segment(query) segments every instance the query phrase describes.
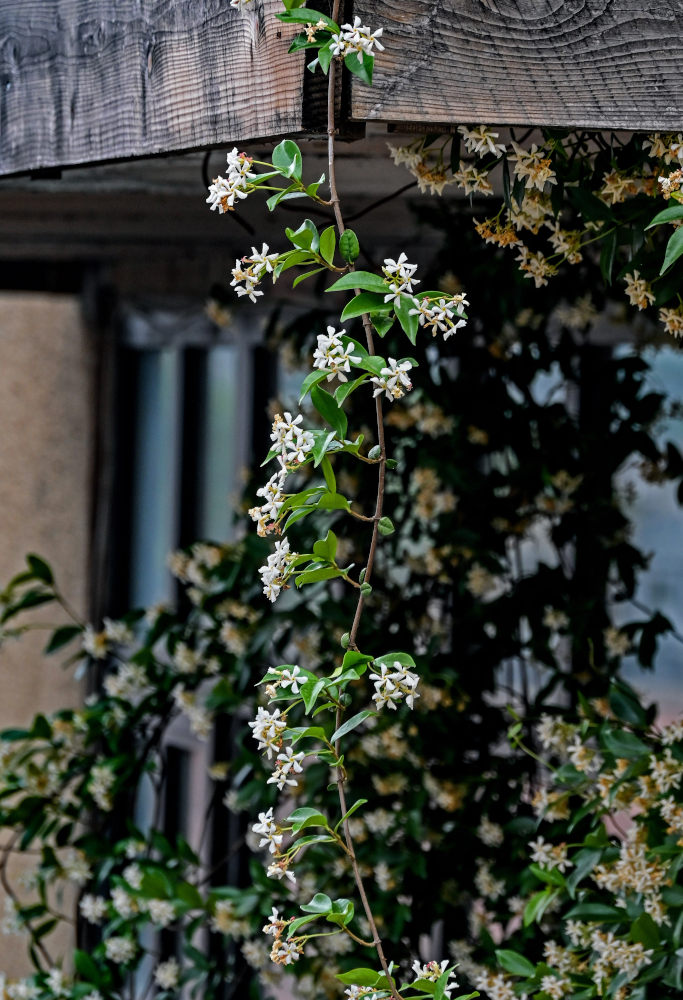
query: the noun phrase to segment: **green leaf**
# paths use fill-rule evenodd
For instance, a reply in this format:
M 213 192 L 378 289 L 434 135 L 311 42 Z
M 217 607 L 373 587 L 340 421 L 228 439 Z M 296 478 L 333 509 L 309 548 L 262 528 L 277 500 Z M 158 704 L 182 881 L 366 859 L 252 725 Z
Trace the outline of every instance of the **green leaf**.
M 368 292 L 362 292 L 353 298 L 345 307 L 341 315 L 341 321 L 343 322 L 347 319 L 360 316 L 366 313 L 385 315 L 393 311 L 392 303 L 385 304 L 381 295 Z
M 347 498 L 338 493 L 327 493 L 322 495 L 317 504 L 318 509 L 325 510 L 350 510 L 350 504 Z
M 403 666 L 413 668 L 415 667 L 415 661 L 409 654 L 401 652 L 383 654 L 382 656 L 374 658 L 374 664 L 379 665 L 386 664 L 387 668 L 392 668 L 395 660 Z
M 282 21 L 290 23 L 315 23 L 321 20 L 327 25 L 328 29 L 334 32 L 339 32 L 339 26 L 327 15 L 316 10 L 305 7 L 299 10 L 292 9 L 276 14 L 276 18 Z
M 569 198 L 574 204 L 584 218 L 588 221 L 602 221 L 613 222 L 614 218 L 612 210 L 596 195 L 584 188 L 580 187 L 568 187 L 566 190 Z
M 331 63 L 334 56 L 333 48 L 335 43 L 331 40 L 328 43 L 320 47 L 318 51 L 318 58 L 319 64 L 324 74 L 327 75 Z
M 322 267 L 319 267 L 299 275 L 297 277 L 293 282 L 292 285 L 293 288 L 297 287 L 300 283 L 312 276 L 319 273 L 326 269 Z
M 307 904 L 302 904 L 300 908 L 306 913 L 326 914 L 332 910 L 332 901 L 329 896 L 323 893 L 316 893 L 312 900 Z
M 540 922 L 545 911 L 557 895 L 557 889 L 553 890 L 549 887 L 533 895 L 525 907 L 523 915 L 523 925 L 526 927 L 535 922 Z
M 566 883 L 564 876 L 556 869 L 545 869 L 535 863 L 529 866 L 531 872 L 541 881 L 554 886 L 564 887 Z
M 332 465 L 327 455 L 323 455 L 321 462 L 321 466 L 324 478 L 329 491 L 332 493 L 336 493 L 336 480 Z M 336 550 L 336 539 L 335 541 L 335 552 Z M 328 531 L 328 538 L 330 533 Z
M 664 274 L 673 263 L 683 255 L 683 228 L 677 228 L 670 238 L 667 245 L 663 264 L 660 271 L 660 275 Z
M 630 940 L 637 943 L 642 943 L 646 949 L 658 949 L 660 944 L 660 934 L 657 926 L 652 917 L 648 913 L 643 913 L 631 924 L 630 935 Z
M 342 257 L 347 263 L 352 263 L 358 258 L 360 251 L 358 239 L 354 231 L 347 229 L 341 236 L 339 242 L 339 250 Z
M 333 531 L 329 530 L 328 531 L 325 539 L 316 541 L 313 546 L 313 554 L 320 559 L 333 562 L 335 558 L 337 549 L 337 538 Z
M 320 918 L 319 913 L 315 913 L 308 916 L 296 918 L 289 926 L 287 936 L 288 939 L 292 937 L 300 928 Z
M 317 228 L 310 219 L 306 219 L 296 231 L 288 227 L 285 231 L 287 237 L 296 247 L 306 251 L 317 251 L 319 246 L 319 236 Z
M 299 401 L 301 403 L 312 387 L 323 381 L 327 377 L 328 373 L 327 371 L 311 371 L 305 378 L 301 386 Z
M 588 903 L 580 903 L 573 907 L 566 915 L 566 919 L 596 922 L 619 923 L 627 919 L 625 909 L 610 906 L 600 903 Z
M 358 713 L 348 720 L 334 732 L 330 740 L 333 744 L 347 734 L 357 727 L 370 716 L 376 716 L 377 712 L 367 709 Z
M 50 566 L 41 558 L 33 553 L 27 556 L 27 562 L 34 577 L 49 585 L 54 584 L 54 577 Z
M 319 247 L 320 253 L 324 260 L 331 264 L 333 263 L 336 245 L 336 229 L 333 225 L 324 230 L 320 236 Z
M 416 301 L 412 296 L 401 294 L 398 300 L 394 300 L 394 310 L 401 326 L 411 343 L 415 346 L 419 323 L 419 319 L 418 315 L 410 315 L 411 310 L 416 309 L 417 305 Z
M 285 738 L 290 739 L 294 745 L 304 738 L 314 738 L 324 741 L 326 738 L 325 730 L 321 727 L 313 726 L 311 727 L 293 727 L 285 730 Z M 315 698 L 311 699 L 312 694 L 318 687 L 318 692 L 325 687 L 326 679 L 319 679 L 316 681 L 308 681 L 300 689 L 305 701 L 307 701 L 303 691 L 306 689 L 312 704 L 314 704 Z M 310 711 L 310 708 L 306 705 L 306 712 Z M 322 689 L 318 686 L 322 684 Z
M 353 381 L 348 381 L 338 386 L 334 393 L 334 397 L 340 407 L 348 396 L 367 380 L 367 375 L 363 375 Z
M 347 811 L 337 823 L 334 828 L 334 832 L 337 832 L 341 824 L 365 804 L 367 804 L 368 800 L 363 798 L 356 801 Z
M 598 848 L 584 848 L 573 856 L 573 868 L 571 873 L 566 880 L 567 888 L 572 898 L 574 897 L 579 884 L 583 879 L 595 866 L 600 860 L 602 856 L 602 850 Z
M 193 909 L 204 907 L 204 900 L 202 895 L 195 886 L 187 882 L 179 882 L 175 889 L 175 893 L 178 899 L 188 906 Z
M 44 649 L 44 654 L 48 655 L 62 648 L 83 632 L 80 626 L 66 625 L 58 628 L 53 632 L 51 637 Z
M 495 953 L 498 964 L 506 971 L 512 974 L 528 977 L 534 976 L 535 971 L 535 966 L 525 957 L 516 951 L 507 949 L 497 949 Z
M 313 431 L 315 443 L 311 453 L 314 460 L 314 467 L 318 467 L 327 451 L 329 446 L 335 439 L 337 431 L 333 430 L 326 433 L 325 431 Z
M 386 316 L 381 316 L 373 313 L 370 317 L 372 324 L 380 337 L 384 337 L 394 324 L 395 317 L 393 313 Z
M 296 576 L 296 584 L 297 588 L 305 585 L 324 581 L 342 576 L 343 574 L 336 566 L 312 570 L 306 570 Z
M 332 910 L 326 917 L 327 921 L 331 922 L 343 927 L 350 923 L 354 915 L 354 905 L 351 900 L 344 898 L 336 899 L 332 904 Z
M 316 385 L 310 391 L 312 403 L 318 412 L 323 418 L 335 431 L 338 437 L 343 441 L 345 437 L 348 425 L 346 416 L 330 393 Z
M 78 972 L 80 977 L 89 983 L 96 985 L 99 983 L 101 978 L 100 971 L 96 963 L 88 953 L 77 948 L 73 953 L 73 962 L 75 970 Z
M 301 830 L 313 826 L 321 826 L 327 829 L 328 825 L 327 817 L 314 808 L 308 807 L 302 807 L 297 809 L 284 821 L 292 824 L 292 832 L 296 834 Z M 308 912 L 313 912 L 303 907 L 301 908 Z
M 395 528 L 393 523 L 389 517 L 383 515 L 378 522 L 378 531 L 384 536 L 389 536 L 395 532 Z
M 273 166 L 281 174 L 286 177 L 294 177 L 298 180 L 301 180 L 302 170 L 302 157 L 300 149 L 294 141 L 290 139 L 285 139 L 274 148 L 272 156 L 272 162 Z
M 295 183 L 286 188 L 280 190 L 268 198 L 266 202 L 268 208 L 271 212 L 282 201 L 297 198 L 304 197 L 305 195 Z
M 347 972 L 335 975 L 344 985 L 356 985 L 362 987 L 374 987 L 382 975 L 368 968 L 357 968 Z
M 647 714 L 633 689 L 623 682 L 614 680 L 610 686 L 609 697 L 609 705 L 615 716 L 627 723 L 636 726 L 645 727 L 647 723 Z
M 650 751 L 647 745 L 634 734 L 626 731 L 608 729 L 602 733 L 602 745 L 616 757 L 632 760 L 636 760 L 648 755 Z
M 661 224 L 675 221 L 683 218 L 683 205 L 678 204 L 670 206 L 658 213 L 646 227 L 646 230 Z
M 344 58 L 344 65 L 351 73 L 358 76 L 367 86 L 372 86 L 374 60 L 374 56 L 364 53 L 362 55 L 362 60 L 359 61 L 358 54 L 355 52 L 348 55 Z
M 372 272 L 360 271 L 353 271 L 341 277 L 325 291 L 331 292 L 360 289 L 381 294 L 383 296 L 388 293 L 388 286 L 382 277 Z

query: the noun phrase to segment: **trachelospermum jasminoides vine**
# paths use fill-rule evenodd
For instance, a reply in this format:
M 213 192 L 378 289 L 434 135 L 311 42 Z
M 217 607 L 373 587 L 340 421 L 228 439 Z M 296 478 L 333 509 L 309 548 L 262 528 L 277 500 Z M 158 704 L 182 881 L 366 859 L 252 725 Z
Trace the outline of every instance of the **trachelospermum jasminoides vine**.
M 349 997 L 450 997 L 457 984 L 447 961 L 414 962 L 415 981 L 400 985 L 386 956 L 356 857 L 348 819 L 366 800 L 348 803 L 343 738 L 376 712 L 413 706 L 420 693 L 414 658 L 399 650 L 371 658 L 358 645 L 365 600 L 369 594 L 379 536 L 393 533 L 393 523 L 383 512 L 386 473 L 395 463 L 386 454 L 382 400 L 395 403 L 412 389 L 410 374 L 418 363 L 412 358 L 384 358 L 375 353 L 375 335 L 384 336 L 397 320 L 413 345 L 421 327 L 446 340 L 466 323 L 466 296 L 439 291 L 417 291 L 416 267 L 403 252 L 384 260 L 381 274 L 355 270 L 359 249 L 357 236 L 345 226 L 335 174 L 335 83 L 340 62 L 370 85 L 375 51 L 382 51 L 382 28 L 372 31 L 356 18 L 352 24 L 338 24 L 340 0 L 335 0 L 331 16 L 302 7 L 296 0 L 286 0 L 278 19 L 303 26 L 290 51 L 313 50 L 312 72 L 319 68 L 328 76 L 328 200 L 319 195 L 326 178 L 304 183 L 301 149 L 288 139 L 275 147 L 270 162 L 254 160 L 235 148 L 227 155 L 228 174 L 214 179 L 207 202 L 221 213 L 231 211 L 257 189 L 270 192 L 267 204 L 272 211 L 284 199 L 307 197 L 332 208 L 336 224 L 321 231 L 307 218 L 297 230 L 285 229 L 293 249 L 271 253 L 267 243 L 235 262 L 231 283 L 237 295 L 255 301 L 264 294 L 260 286 L 269 275 L 274 283 L 290 267 L 303 269 L 294 285 L 327 268 L 336 278 L 327 291 L 354 293 L 341 314 L 341 324 L 360 317 L 365 335 L 365 346 L 332 325 L 318 336 L 313 369 L 301 383 L 300 403 L 309 395 L 324 427 L 304 428 L 302 414 L 276 414 L 272 429 L 272 447 L 265 462 L 275 461 L 276 471 L 257 493 L 263 502 L 249 511 L 260 535 L 276 537 L 274 550 L 260 570 L 264 596 L 274 603 L 285 588 L 338 579 L 358 590 L 357 611 L 343 640 L 344 661 L 327 677 L 288 663 L 271 668 L 261 680 L 268 701 L 249 725 L 259 748 L 275 766 L 269 781 L 287 795 L 308 761 L 321 761 L 332 769 L 338 793 L 340 817 L 336 820 L 305 804 L 280 821 L 273 807 L 260 814 L 252 829 L 271 856 L 267 875 L 295 882 L 295 858 L 311 844 L 328 843 L 349 860 L 371 940 L 364 940 L 354 927 L 355 903 L 317 892 L 298 916 L 284 917 L 275 907 L 263 933 L 272 936 L 271 960 L 279 965 L 289 966 L 300 958 L 309 939 L 340 934 L 375 950 L 380 969 L 365 967 L 339 975 Z M 370 539 L 365 566 L 357 573 L 337 560 L 337 536 L 330 530 L 304 554 L 292 551 L 287 534 L 288 528 L 315 511 L 343 511 L 369 525 Z M 377 469 L 376 507 L 372 514 L 359 512 L 337 487 L 333 461 L 341 452 Z M 377 444 L 364 453 L 362 435 L 347 440 L 348 419 L 343 409 L 355 391 L 371 389 L 375 400 Z M 367 672 L 374 685 L 373 706 L 344 719 L 352 698 L 347 689 Z M 310 463 L 322 474 L 319 483 L 297 492 L 287 492 L 288 477 Z M 232 7 L 248 8 L 251 0 L 232 0 Z M 333 930 L 318 930 L 322 921 L 335 926 Z

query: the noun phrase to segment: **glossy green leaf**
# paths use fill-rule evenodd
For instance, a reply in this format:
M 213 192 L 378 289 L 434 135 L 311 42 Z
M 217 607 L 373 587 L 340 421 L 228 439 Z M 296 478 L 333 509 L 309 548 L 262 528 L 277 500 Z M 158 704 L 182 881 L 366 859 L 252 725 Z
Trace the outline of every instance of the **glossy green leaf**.
M 346 416 L 332 395 L 317 384 L 310 391 L 312 403 L 318 412 L 323 418 L 334 430 L 339 438 L 343 440 L 346 434 L 348 423 Z
M 333 262 L 336 246 L 336 229 L 333 225 L 324 230 L 320 236 L 319 247 L 319 251 L 324 260 L 331 264 Z
M 293 177 L 300 181 L 302 173 L 302 157 L 301 152 L 297 144 L 292 139 L 285 139 L 274 148 L 272 156 L 272 163 L 274 168 L 281 174 L 286 177 Z
M 381 294 L 383 296 L 388 293 L 388 288 L 387 284 L 382 277 L 374 273 L 363 271 L 354 271 L 342 276 L 327 289 L 327 292 L 331 292 L 360 289 Z
M 314 897 L 306 904 L 302 904 L 300 908 L 306 913 L 325 914 L 329 912 L 332 908 L 332 901 L 329 896 L 323 893 L 316 893 Z
M 353 298 L 345 307 L 341 315 L 341 320 L 343 323 L 346 319 L 358 317 L 366 313 L 371 314 L 387 314 L 393 311 L 391 303 L 384 303 L 383 296 L 369 292 L 362 292 Z
M 418 315 L 411 315 L 411 311 L 417 308 L 417 301 L 411 296 L 402 294 L 394 303 L 394 310 L 401 326 L 410 341 L 413 345 L 416 343 L 417 333 L 419 326 L 419 319 Z
M 323 474 L 328 490 L 332 493 L 336 493 L 336 478 L 330 461 L 326 454 L 321 459 L 321 466 Z M 336 549 L 336 541 L 335 543 L 335 551 Z
M 668 207 L 657 214 L 645 228 L 649 229 L 660 224 L 667 223 L 683 219 L 683 205 L 677 204 Z
M 301 403 L 312 387 L 316 385 L 327 378 L 328 372 L 326 371 L 311 371 L 304 379 L 301 386 L 299 401 Z
M 534 975 L 535 971 L 535 965 L 524 956 L 514 950 L 506 949 L 497 949 L 495 953 L 498 964 L 506 971 L 512 974 L 530 977 Z
M 365 709 L 358 713 L 348 720 L 334 732 L 330 740 L 331 743 L 334 743 L 363 723 L 368 717 L 378 715 L 374 710 Z
M 674 231 L 667 244 L 664 260 L 660 271 L 660 275 L 664 274 L 683 254 L 683 226 Z

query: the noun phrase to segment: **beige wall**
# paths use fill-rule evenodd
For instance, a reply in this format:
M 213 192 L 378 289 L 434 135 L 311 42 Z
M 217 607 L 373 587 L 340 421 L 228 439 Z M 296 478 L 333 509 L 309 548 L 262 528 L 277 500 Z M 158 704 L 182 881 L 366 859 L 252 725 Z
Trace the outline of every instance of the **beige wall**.
M 0 587 L 22 567 L 27 551 L 43 555 L 52 565 L 62 590 L 81 615 L 87 610 L 87 579 L 93 433 L 93 349 L 81 315 L 79 299 L 68 296 L 4 292 L 0 294 Z M 45 660 L 39 653 L 46 639 L 40 633 L 4 645 L 0 650 L 0 728 L 26 724 L 35 713 L 78 704 L 83 694 L 71 671 L 62 671 L 60 654 Z M 30 971 L 23 957 L 23 941 L 15 937 L 0 937 L 0 971 L 12 976 Z M 47 621 L 66 620 L 49 606 L 35 615 Z M 5 904 L 0 888 L 0 908 Z

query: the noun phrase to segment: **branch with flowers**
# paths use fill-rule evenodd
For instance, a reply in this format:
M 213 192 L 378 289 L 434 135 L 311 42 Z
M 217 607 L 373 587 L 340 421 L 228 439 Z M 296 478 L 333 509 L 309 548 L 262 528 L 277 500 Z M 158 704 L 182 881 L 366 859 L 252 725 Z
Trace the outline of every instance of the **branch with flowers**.
M 356 942 L 375 949 L 380 971 L 365 967 L 339 976 L 349 987 L 347 995 L 401 998 L 405 993 L 448 998 L 456 985 L 447 961 L 418 965 L 414 982 L 399 986 L 385 953 L 355 853 L 349 817 L 364 805 L 363 799 L 347 806 L 347 772 L 341 747 L 346 736 L 381 709 L 415 705 L 419 680 L 412 655 L 398 650 L 374 657 L 362 653 L 358 645 L 365 599 L 372 591 L 371 581 L 379 538 L 394 532 L 392 520 L 384 514 L 386 473 L 395 464 L 386 453 L 382 398 L 395 403 L 413 388 L 408 374 L 418 365 L 414 358 L 383 358 L 376 353 L 374 335 L 385 336 L 396 320 L 414 345 L 421 325 L 447 337 L 466 324 L 465 295 L 433 291 L 414 296 L 416 266 L 402 252 L 396 260 L 386 258 L 381 274 L 355 270 L 360 247 L 355 233 L 345 227 L 335 174 L 335 88 L 338 59 L 369 84 L 381 29 L 373 32 L 360 23 L 337 25 L 339 0 L 334 3 L 331 18 L 287 0 L 280 21 L 305 25 L 305 31 L 295 39 L 291 50 L 314 50 L 315 56 L 308 68 L 328 74 L 328 160 L 330 201 L 336 222 L 321 233 L 310 219 L 284 233 L 294 249 L 271 254 L 267 245 L 236 261 L 231 283 L 238 295 L 255 300 L 264 292 L 258 287 L 267 274 L 275 283 L 288 268 L 303 268 L 294 285 L 325 269 L 341 275 L 326 291 L 354 293 L 340 315 L 343 323 L 360 317 L 365 335 L 365 346 L 331 325 L 318 338 L 313 370 L 303 379 L 299 403 L 308 396 L 325 426 L 304 430 L 302 414 L 276 414 L 271 436 L 273 445 L 265 461 L 277 461 L 277 470 L 257 493 L 265 502 L 249 511 L 260 535 L 283 535 L 260 570 L 264 594 L 272 603 L 292 582 L 298 587 L 339 579 L 359 591 L 355 615 L 341 642 L 346 651 L 341 665 L 324 677 L 289 664 L 270 669 L 263 678 L 269 706 L 285 702 L 286 708 L 261 709 L 251 727 L 260 747 L 269 759 L 274 757 L 275 771 L 268 781 L 284 791 L 294 788 L 307 760 L 331 766 L 338 791 L 340 816 L 335 822 L 310 806 L 295 810 L 282 827 L 270 808 L 253 828 L 273 856 L 267 875 L 294 881 L 293 860 L 310 843 L 329 843 L 348 857 L 371 938 L 367 943 L 353 929 L 354 903 L 318 892 L 297 917 L 283 919 L 276 908 L 264 931 L 274 938 L 270 956 L 276 964 L 290 965 L 299 959 L 309 941 L 322 935 L 347 934 Z M 273 150 L 272 171 L 254 173 L 252 160 L 234 150 L 228 155 L 229 177 L 216 177 L 209 194 L 210 207 L 225 211 L 277 174 L 292 182 L 267 199 L 271 211 L 284 199 L 306 195 L 318 199 L 318 184 L 304 185 L 302 155 L 295 142 L 286 139 Z M 292 552 L 287 534 L 290 527 L 316 511 L 344 511 L 373 525 L 365 564 L 357 575 L 337 561 L 337 536 L 330 530 L 305 553 Z M 353 510 L 350 499 L 338 490 L 334 467 L 341 454 L 377 466 L 377 492 L 373 514 Z M 353 394 L 367 385 L 374 387 L 377 444 L 364 455 L 362 434 L 348 440 L 345 407 Z M 348 689 L 372 668 L 375 709 L 365 709 L 344 720 L 352 698 Z M 323 473 L 318 484 L 303 490 L 286 492 L 288 478 L 310 462 Z M 338 926 L 338 931 L 301 931 L 321 919 Z M 323 832 L 295 838 L 310 827 Z M 283 850 L 284 834 L 290 834 L 294 841 Z M 337 383 L 332 393 L 321 383 Z M 325 727 L 325 715 L 331 715 L 334 723 Z
M 683 335 L 683 301 L 681 297 L 683 238 L 680 233 L 683 205 L 672 205 L 653 215 L 653 199 L 683 201 L 683 133 L 646 135 L 531 128 L 522 135 L 513 128 L 504 134 L 485 125 L 460 125 L 453 136 L 425 136 L 402 148 L 389 144 L 392 160 L 411 171 L 421 192 L 441 195 L 446 187 L 454 184 L 467 195 L 498 196 L 501 204 L 492 216 L 473 220 L 477 234 L 488 244 L 513 251 L 518 269 L 540 289 L 564 267 L 580 265 L 587 254 L 598 259 L 605 284 L 623 283 L 628 302 L 640 311 L 654 309 L 665 330 L 677 338 Z

